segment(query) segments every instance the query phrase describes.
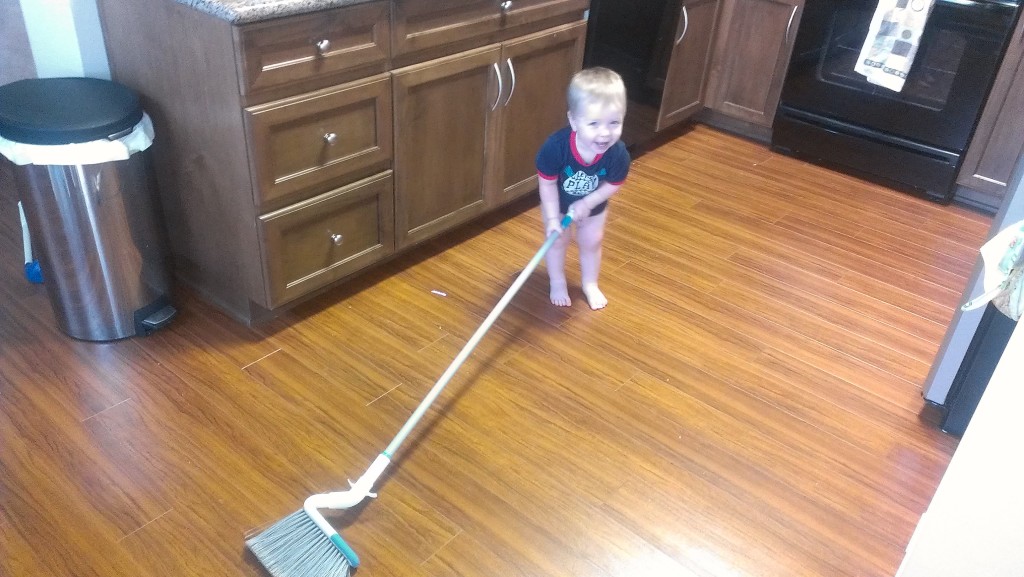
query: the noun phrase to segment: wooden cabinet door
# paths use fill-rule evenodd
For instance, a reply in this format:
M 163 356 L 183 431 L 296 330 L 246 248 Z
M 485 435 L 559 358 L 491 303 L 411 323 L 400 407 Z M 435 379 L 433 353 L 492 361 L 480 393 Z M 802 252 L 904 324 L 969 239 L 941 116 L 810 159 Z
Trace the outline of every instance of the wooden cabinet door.
M 499 105 L 502 112 L 490 173 L 499 177 L 498 202 L 507 202 L 536 190 L 537 184 L 535 159 L 537 151 L 550 134 L 567 124 L 566 90 L 571 76 L 582 67 L 586 29 L 586 22 L 578 22 L 505 43 L 500 63 L 503 73 L 503 94 Z
M 498 84 L 500 45 L 491 46 L 393 71 L 394 123 L 395 131 L 394 150 L 397 244 L 402 248 L 434 236 L 480 214 L 491 204 L 485 194 L 487 182 L 487 144 L 500 106 Z
M 1024 152 L 1024 18 L 1018 24 L 1007 50 L 975 132 L 967 149 L 957 182 L 963 186 L 995 196 L 997 208 L 1005 194 L 1018 160 Z
M 685 120 L 703 108 L 707 76 L 720 0 L 684 0 L 679 10 L 678 21 L 664 78 L 664 87 L 656 129 L 659 131 Z
M 790 54 L 797 30 L 803 0 L 725 0 L 722 18 L 721 33 L 717 39 L 709 89 L 708 105 L 715 110 L 738 119 L 767 127 L 771 126 L 776 110 Z

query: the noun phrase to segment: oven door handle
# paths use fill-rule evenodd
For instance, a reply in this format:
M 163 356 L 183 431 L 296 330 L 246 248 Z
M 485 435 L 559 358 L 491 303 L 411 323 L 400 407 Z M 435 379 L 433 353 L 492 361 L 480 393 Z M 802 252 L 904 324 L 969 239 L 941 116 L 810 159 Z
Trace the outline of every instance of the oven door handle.
M 1007 0 L 989 0 L 982 2 L 971 0 L 936 0 L 936 4 L 945 4 L 960 8 L 989 10 L 993 9 L 998 10 L 1017 10 L 1017 3 Z

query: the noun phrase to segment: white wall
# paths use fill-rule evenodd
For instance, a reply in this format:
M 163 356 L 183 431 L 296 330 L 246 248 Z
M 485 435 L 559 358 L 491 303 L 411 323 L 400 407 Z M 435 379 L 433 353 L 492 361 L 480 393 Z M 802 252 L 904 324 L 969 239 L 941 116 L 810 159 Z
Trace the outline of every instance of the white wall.
M 19 2 L 8 0 L 0 0 L 0 86 L 23 79 L 34 78 L 36 74 L 35 64 L 29 47 L 27 34 Z
M 38 77 L 45 78 L 69 76 L 82 76 L 109 79 L 110 73 L 97 9 L 95 0 L 19 0 Z
M 1024 404 L 1024 324 L 1019 322 L 928 509 L 922 517 L 909 545 L 897 577 L 1024 577 L 1024 421 L 1019 417 Z

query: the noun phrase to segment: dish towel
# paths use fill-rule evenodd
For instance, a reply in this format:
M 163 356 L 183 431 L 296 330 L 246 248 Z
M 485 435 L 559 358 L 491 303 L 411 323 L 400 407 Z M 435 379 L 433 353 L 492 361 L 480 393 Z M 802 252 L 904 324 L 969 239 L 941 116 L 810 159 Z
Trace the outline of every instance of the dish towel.
M 984 293 L 965 303 L 961 308 L 966 311 L 978 308 L 990 302 L 1001 312 L 1015 321 L 1019 320 L 1024 312 L 1024 221 L 1020 221 L 1002 230 L 979 249 L 984 263 L 983 280 Z
M 879 0 L 854 71 L 866 76 L 868 82 L 899 92 L 903 89 L 904 83 L 914 60 L 925 25 L 936 0 Z

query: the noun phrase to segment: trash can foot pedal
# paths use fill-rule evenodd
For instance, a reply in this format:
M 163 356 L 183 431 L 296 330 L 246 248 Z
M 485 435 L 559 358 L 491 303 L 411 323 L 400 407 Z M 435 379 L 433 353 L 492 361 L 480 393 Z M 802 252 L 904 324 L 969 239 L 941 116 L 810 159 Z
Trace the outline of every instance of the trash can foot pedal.
M 169 301 L 167 297 L 161 297 L 146 307 L 135 311 L 135 334 L 138 336 L 148 336 L 153 332 L 167 325 L 177 315 L 177 310 Z
M 177 310 L 173 305 L 167 305 L 147 317 L 140 322 L 147 328 L 147 333 L 156 330 L 165 326 L 176 316 Z

